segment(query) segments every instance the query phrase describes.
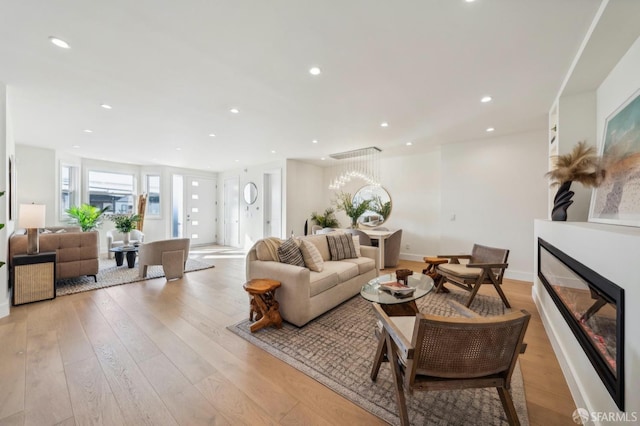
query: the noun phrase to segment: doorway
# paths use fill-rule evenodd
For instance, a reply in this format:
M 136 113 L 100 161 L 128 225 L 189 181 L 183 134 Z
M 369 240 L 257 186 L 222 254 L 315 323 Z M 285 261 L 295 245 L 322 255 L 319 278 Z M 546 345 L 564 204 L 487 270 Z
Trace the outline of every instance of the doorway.
M 264 181 L 264 238 L 271 237 L 275 237 L 282 238 L 282 185 L 281 170 L 277 169 L 269 172 L 265 172 L 263 177 Z
M 239 185 L 239 177 L 225 178 L 224 185 L 224 245 L 234 247 L 240 247 L 239 236 L 239 218 L 240 208 Z
M 173 175 L 172 180 L 172 216 L 171 237 L 176 238 L 191 238 L 191 245 L 200 245 L 213 244 L 217 241 L 216 228 L 217 220 L 215 207 L 216 203 L 216 183 L 214 179 L 191 176 Z

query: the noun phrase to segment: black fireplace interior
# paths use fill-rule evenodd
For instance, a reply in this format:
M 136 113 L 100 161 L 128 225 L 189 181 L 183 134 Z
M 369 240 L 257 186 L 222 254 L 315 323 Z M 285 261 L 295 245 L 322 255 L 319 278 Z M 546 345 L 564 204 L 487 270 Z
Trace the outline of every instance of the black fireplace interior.
M 538 275 L 553 300 L 611 395 L 619 409 L 624 411 L 624 290 L 618 286 L 539 237 L 538 242 Z

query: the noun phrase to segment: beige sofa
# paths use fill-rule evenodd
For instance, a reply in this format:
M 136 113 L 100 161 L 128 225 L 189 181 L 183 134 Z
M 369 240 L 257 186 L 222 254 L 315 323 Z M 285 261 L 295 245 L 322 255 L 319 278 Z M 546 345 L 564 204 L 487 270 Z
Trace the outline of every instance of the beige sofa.
M 95 281 L 99 268 L 99 235 L 97 231 L 89 232 L 82 232 L 80 227 L 47 227 L 48 233 L 39 233 L 39 252 L 56 252 L 56 279 L 70 278 L 87 275 L 93 277 Z M 27 248 L 27 237 L 24 230 L 17 230 L 9 239 L 9 266 L 14 255 L 26 254 Z
M 310 235 L 302 238 L 312 243 L 319 251 L 324 262 L 324 268 L 322 272 L 311 271 L 307 268 L 278 262 L 271 260 L 262 245 L 266 243 L 262 240 L 255 243 L 246 256 L 246 279 L 263 278 L 273 279 L 281 282 L 281 286 L 276 292 L 276 298 L 279 303 L 279 309 L 283 319 L 299 327 L 357 294 L 363 285 L 378 275 L 378 247 L 360 246 L 361 257 L 336 261 L 331 261 L 329 247 L 326 235 Z

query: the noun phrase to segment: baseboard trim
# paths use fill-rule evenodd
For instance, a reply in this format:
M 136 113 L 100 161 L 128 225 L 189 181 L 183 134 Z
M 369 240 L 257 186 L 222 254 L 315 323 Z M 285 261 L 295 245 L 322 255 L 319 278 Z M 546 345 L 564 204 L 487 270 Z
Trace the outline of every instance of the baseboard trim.
M 505 278 L 516 280 L 531 282 L 533 282 L 533 274 L 529 272 L 519 271 L 511 271 L 507 268 L 505 272 Z
M 400 254 L 399 258 L 403 260 L 422 262 L 424 261 L 424 255 L 411 254 L 407 253 L 400 253 Z

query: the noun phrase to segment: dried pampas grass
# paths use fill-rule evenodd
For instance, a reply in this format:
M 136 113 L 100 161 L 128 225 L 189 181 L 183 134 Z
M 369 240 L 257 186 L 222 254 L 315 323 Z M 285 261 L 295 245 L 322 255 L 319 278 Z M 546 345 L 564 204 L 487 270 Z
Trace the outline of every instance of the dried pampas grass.
M 571 153 L 554 157 L 556 161 L 555 169 L 548 172 L 544 175 L 552 180 L 552 185 L 558 185 L 570 181 L 576 181 L 588 187 L 597 187 L 604 181 L 605 173 L 599 157 L 597 156 L 595 148 L 587 145 L 585 141 L 580 141 L 573 149 Z

